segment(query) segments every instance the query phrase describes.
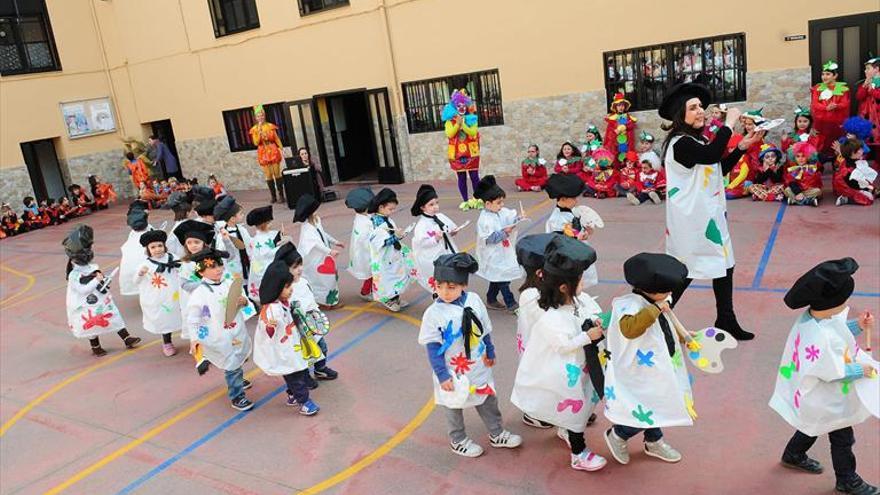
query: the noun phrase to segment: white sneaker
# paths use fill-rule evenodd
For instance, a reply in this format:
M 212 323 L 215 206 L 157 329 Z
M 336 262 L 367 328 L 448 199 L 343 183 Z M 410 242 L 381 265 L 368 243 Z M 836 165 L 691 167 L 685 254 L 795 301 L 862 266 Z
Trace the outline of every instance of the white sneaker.
M 568 447 L 570 450 L 571 444 L 570 446 L 570 441 L 568 437 L 568 431 L 564 428 L 558 427 L 557 430 L 557 437 L 564 441 L 565 443 Z
M 621 464 L 625 465 L 629 463 L 630 458 L 626 440 L 624 440 L 615 434 L 612 427 L 607 430 L 604 435 L 605 441 L 613 458 Z
M 848 203 L 848 198 L 844 196 L 838 196 L 835 203 L 836 206 L 840 206 Z
M 393 301 L 389 303 L 384 303 L 384 306 L 390 311 L 395 312 L 399 312 L 401 309 L 400 305 L 398 301 Z
M 636 206 L 640 205 L 641 203 L 637 196 L 635 194 L 631 193 L 627 193 L 626 196 L 627 200 L 632 204 Z
M 607 464 L 607 460 L 601 456 L 586 449 L 578 455 L 571 454 L 571 467 L 576 470 L 589 471 L 596 471 L 602 469 Z
M 494 437 L 490 435 L 489 437 L 491 446 L 497 448 L 514 448 L 519 447 L 522 443 L 522 437 L 512 433 L 507 430 L 503 430 L 499 435 Z
M 451 443 L 450 446 L 453 452 L 461 456 L 473 458 L 477 457 L 483 454 L 483 448 L 468 438 L 465 438 L 464 440 L 458 443 Z
M 368 294 L 359 294 L 359 297 L 363 300 L 369 302 L 373 302 L 374 300 L 372 294 L 372 293 Z
M 654 204 L 660 204 L 662 200 L 661 199 L 657 192 L 653 191 L 648 193 L 648 195 L 651 200 Z
M 660 459 L 666 462 L 673 463 L 679 462 L 682 457 L 680 453 L 661 438 L 661 439 L 655 442 L 645 442 L 644 446 L 644 450 L 647 455 Z

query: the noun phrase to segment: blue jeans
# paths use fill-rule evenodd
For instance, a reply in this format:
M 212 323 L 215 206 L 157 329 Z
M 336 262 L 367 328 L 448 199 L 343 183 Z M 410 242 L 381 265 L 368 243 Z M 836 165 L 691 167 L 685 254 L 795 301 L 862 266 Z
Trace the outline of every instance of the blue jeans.
M 237 370 L 228 370 L 224 371 L 227 385 L 227 390 L 228 398 L 232 401 L 234 401 L 245 396 L 244 389 L 244 382 L 243 371 L 240 366 Z
M 322 337 L 317 343 L 321 351 L 325 358 L 315 362 L 314 367 L 315 370 L 321 370 L 326 367 L 326 363 L 328 351 L 328 347 L 324 338 Z
M 309 400 L 309 389 L 307 385 L 307 379 L 309 376 L 309 369 L 305 369 L 300 371 L 285 375 L 283 377 L 287 386 L 287 391 L 288 395 L 293 396 L 299 404 L 303 404 Z
M 613 425 L 614 433 L 623 440 L 627 440 L 641 432 L 644 432 L 644 439 L 648 442 L 655 442 L 661 439 L 663 436 L 662 432 L 660 428 L 654 428 L 644 429 L 620 425 Z
M 510 282 L 489 282 L 489 285 L 487 295 L 487 302 L 497 302 L 498 293 L 500 292 L 504 300 L 505 305 L 509 308 L 516 304 L 516 301 L 510 289 Z

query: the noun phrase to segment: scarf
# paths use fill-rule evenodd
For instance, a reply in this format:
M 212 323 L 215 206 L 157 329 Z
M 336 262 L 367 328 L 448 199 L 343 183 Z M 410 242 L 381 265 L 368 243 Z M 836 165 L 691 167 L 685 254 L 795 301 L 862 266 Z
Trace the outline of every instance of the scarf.
M 598 342 L 604 339 L 604 335 L 598 341 L 589 343 L 583 347 L 585 355 L 585 362 L 590 380 L 596 393 L 600 399 L 604 398 L 604 373 L 599 356 Z M 594 324 L 592 320 L 586 319 L 582 325 L 582 331 L 585 332 L 593 328 Z M 573 313 L 578 317 L 578 310 L 576 305 Z
M 484 333 L 483 325 L 471 307 L 465 306 L 463 308 L 462 325 L 462 336 L 465 348 L 465 352 L 467 359 L 471 359 L 471 339 L 474 338 L 478 339 L 482 337 Z
M 249 273 L 249 269 L 250 263 L 246 248 L 238 250 L 241 262 L 242 268 L 242 275 L 244 280 L 247 280 Z M 226 229 L 228 233 L 232 234 L 244 244 L 244 240 L 239 228 L 237 224 L 231 228 L 227 223 Z
M 400 251 L 402 248 L 401 244 L 399 240 L 394 232 L 394 227 L 390 221 L 386 216 L 375 214 L 373 224 L 377 227 L 382 226 L 383 224 L 387 225 L 389 238 L 385 241 L 385 245 L 393 245 L 394 249 Z
M 433 220 L 437 225 L 441 231 L 444 244 L 446 250 L 450 253 L 455 253 L 456 251 L 453 246 L 449 238 L 445 229 L 445 224 L 436 216 L 431 216 L 423 213 L 422 216 Z
M 147 259 L 156 266 L 156 273 L 163 273 L 167 270 L 170 274 L 171 269 L 180 268 L 181 264 L 180 261 L 174 259 L 173 255 L 169 254 L 167 262 L 158 261 L 152 258 Z
M 663 313 L 661 312 L 658 319 L 666 344 L 669 355 L 671 358 L 675 353 L 675 342 L 673 333 L 669 322 Z M 633 292 L 641 296 L 652 304 L 654 304 L 654 301 L 650 300 L 645 294 L 635 288 Z

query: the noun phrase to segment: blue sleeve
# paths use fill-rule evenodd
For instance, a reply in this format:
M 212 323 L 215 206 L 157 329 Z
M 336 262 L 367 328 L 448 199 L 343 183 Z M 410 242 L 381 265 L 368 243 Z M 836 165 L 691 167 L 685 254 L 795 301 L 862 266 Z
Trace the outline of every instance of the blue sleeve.
M 858 320 L 856 319 L 852 319 L 847 321 L 847 326 L 853 336 L 857 336 L 861 334 L 863 332 L 862 331 L 858 324 Z
M 501 242 L 509 237 L 507 233 L 502 230 L 494 232 L 488 236 L 487 241 L 488 244 L 496 244 Z
M 861 365 L 857 363 L 849 363 L 845 365 L 845 376 L 840 379 L 834 381 L 850 381 L 865 377 L 864 376 L 864 373 Z
M 486 357 L 489 359 L 495 359 L 495 348 L 494 344 L 491 339 L 491 335 L 486 335 L 483 339 L 484 344 L 486 347 Z
M 438 342 L 431 342 L 426 345 L 428 357 L 428 359 L 434 372 L 438 379 L 438 381 L 442 383 L 451 378 L 445 362 L 444 353 L 437 353 L 441 349 L 442 344 Z

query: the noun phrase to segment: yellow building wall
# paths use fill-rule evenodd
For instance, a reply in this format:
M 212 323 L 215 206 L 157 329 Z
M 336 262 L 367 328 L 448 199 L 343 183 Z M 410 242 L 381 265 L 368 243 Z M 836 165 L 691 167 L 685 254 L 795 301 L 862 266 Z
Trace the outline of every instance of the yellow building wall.
M 498 67 L 505 101 L 603 90 L 603 51 L 745 31 L 749 72 L 808 66 L 808 41 L 784 42 L 785 34 L 807 34 L 808 20 L 877 10 L 877 0 L 830 2 L 826 0 L 746 0 L 714 9 L 703 3 L 681 0 L 556 0 L 549 2 L 522 0 L 352 0 L 349 6 L 300 18 L 295 0 L 257 0 L 261 28 L 215 39 L 207 0 L 46 0 L 63 71 L 0 78 L 0 168 L 23 165 L 19 142 L 59 136 L 59 153 L 63 158 L 117 149 L 124 134 L 142 136 L 141 123 L 171 118 L 178 141 L 225 135 L 221 111 L 254 104 L 308 98 L 316 94 L 359 88 L 389 87 L 395 113 L 400 113 L 400 99 L 386 37 L 390 36 L 397 83 Z M 68 141 L 58 106 L 62 101 L 113 95 L 120 132 Z M 383 20 L 387 13 L 388 34 Z

